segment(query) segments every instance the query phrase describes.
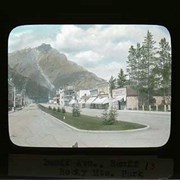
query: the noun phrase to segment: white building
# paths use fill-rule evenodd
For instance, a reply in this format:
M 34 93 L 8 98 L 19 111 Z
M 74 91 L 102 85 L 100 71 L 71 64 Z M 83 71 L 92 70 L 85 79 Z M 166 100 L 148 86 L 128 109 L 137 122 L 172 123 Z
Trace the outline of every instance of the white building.
M 77 98 L 80 99 L 84 96 L 90 96 L 90 90 L 79 90 L 77 93 Z
M 72 101 L 76 100 L 76 92 L 74 90 L 73 86 L 68 86 L 63 89 L 59 89 L 58 94 L 59 92 L 59 104 L 61 108 L 65 106 L 70 106 L 75 103 Z
M 104 82 L 99 84 L 98 83 L 97 88 L 93 89 L 90 90 L 90 97 L 87 101 L 85 106 L 88 108 L 99 109 L 104 109 L 109 107 L 109 84 L 108 82 Z
M 59 104 L 61 108 L 64 107 L 65 104 L 64 99 L 64 89 L 59 89 Z
M 90 97 L 90 90 L 79 90 L 77 93 L 77 101 L 81 108 L 84 108 L 87 101 Z

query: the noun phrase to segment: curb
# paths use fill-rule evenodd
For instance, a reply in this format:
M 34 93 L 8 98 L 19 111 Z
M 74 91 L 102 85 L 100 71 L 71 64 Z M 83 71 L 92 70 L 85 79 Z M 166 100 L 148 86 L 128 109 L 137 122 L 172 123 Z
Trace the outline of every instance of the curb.
M 84 130 L 76 128 L 70 125 L 55 117 L 41 110 L 44 114 L 47 114 L 51 116 L 56 119 L 59 123 L 63 124 L 70 128 L 79 132 L 83 132 L 94 133 L 94 132 L 101 133 L 121 133 L 132 132 L 136 132 L 149 129 L 150 126 L 149 125 L 141 124 L 147 126 L 143 128 L 133 129 L 124 130 L 112 131 L 114 130 L 110 131 L 106 131 L 92 130 Z
M 158 111 L 160 112 L 156 111 L 139 111 L 133 110 L 135 111 L 127 110 L 120 110 L 117 112 L 128 112 L 126 113 L 131 112 L 136 113 L 140 113 L 144 114 L 142 113 L 146 114 L 150 113 L 148 114 L 158 114 L 161 115 L 159 114 L 164 115 L 171 115 L 171 112 L 166 112 Z

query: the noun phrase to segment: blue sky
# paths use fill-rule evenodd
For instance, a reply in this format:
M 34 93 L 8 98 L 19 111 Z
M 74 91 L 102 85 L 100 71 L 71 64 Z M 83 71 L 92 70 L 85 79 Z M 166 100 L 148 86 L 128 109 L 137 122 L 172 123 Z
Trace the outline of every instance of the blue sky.
M 128 53 L 129 47 L 132 45 L 136 46 L 137 43 L 142 43 L 146 35 L 148 30 L 151 32 L 155 41 L 157 46 L 160 40 L 165 37 L 168 42 L 171 43 L 169 31 L 165 27 L 156 25 L 117 25 L 119 24 L 111 25 L 103 25 L 99 24 L 95 25 L 76 25 L 71 25 L 26 25 L 17 27 L 12 30 L 9 36 L 8 47 L 9 52 L 31 47 L 32 48 L 41 45 L 42 43 L 46 43 L 51 44 L 52 47 L 57 49 L 60 53 L 64 53 L 69 60 L 73 61 L 102 78 L 109 80 L 111 76 L 117 77 L 117 76 L 121 67 L 126 73 L 126 64 Z

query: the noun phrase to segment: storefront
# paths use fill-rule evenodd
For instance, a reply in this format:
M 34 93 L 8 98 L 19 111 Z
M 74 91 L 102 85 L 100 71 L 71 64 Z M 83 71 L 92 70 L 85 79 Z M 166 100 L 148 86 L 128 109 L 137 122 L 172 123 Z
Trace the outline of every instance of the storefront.
M 138 109 L 138 98 L 137 93 L 134 89 L 130 87 L 125 87 L 127 88 L 123 88 L 113 89 L 112 91 L 113 105 L 116 109 L 123 110 L 125 109 L 132 110 Z
M 126 88 L 117 88 L 119 89 L 114 89 L 112 90 L 113 106 L 114 107 L 117 109 L 121 110 L 126 109 L 126 97 L 127 93 L 126 92 Z
M 91 103 L 98 97 L 91 97 L 86 101 L 85 106 L 87 108 L 94 108 L 94 105 Z
M 91 103 L 94 108 L 97 109 L 104 109 L 109 107 L 109 101 L 108 97 L 99 97 L 97 98 Z

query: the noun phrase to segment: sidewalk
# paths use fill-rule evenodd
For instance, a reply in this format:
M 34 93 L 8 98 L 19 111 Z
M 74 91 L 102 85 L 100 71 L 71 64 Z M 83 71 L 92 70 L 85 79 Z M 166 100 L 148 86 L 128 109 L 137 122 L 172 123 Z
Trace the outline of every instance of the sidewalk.
M 140 110 L 142 111 L 138 110 L 118 110 L 118 112 L 128 112 L 141 113 L 147 113 L 160 114 L 171 114 L 171 112 L 157 111 L 144 111 Z
M 117 112 L 121 114 L 122 113 L 128 113 L 126 114 L 131 113 L 146 114 L 167 115 L 171 115 L 171 112 L 154 111 L 148 111 L 132 110 L 117 110 Z M 81 108 L 80 110 L 82 114 L 86 115 L 95 116 L 101 116 L 103 111 L 105 110 L 103 109 L 93 109 L 85 108 Z M 47 107 L 51 106 L 52 107 L 56 107 L 56 108 L 60 106 L 53 104 L 43 104 L 43 103 L 40 105 Z M 67 112 L 72 112 L 72 107 L 66 106 L 65 108 Z
M 18 108 L 14 110 L 13 109 L 8 111 L 8 114 L 16 112 L 21 110 L 24 109 L 24 107 L 21 108 L 23 109 L 19 108 Z

